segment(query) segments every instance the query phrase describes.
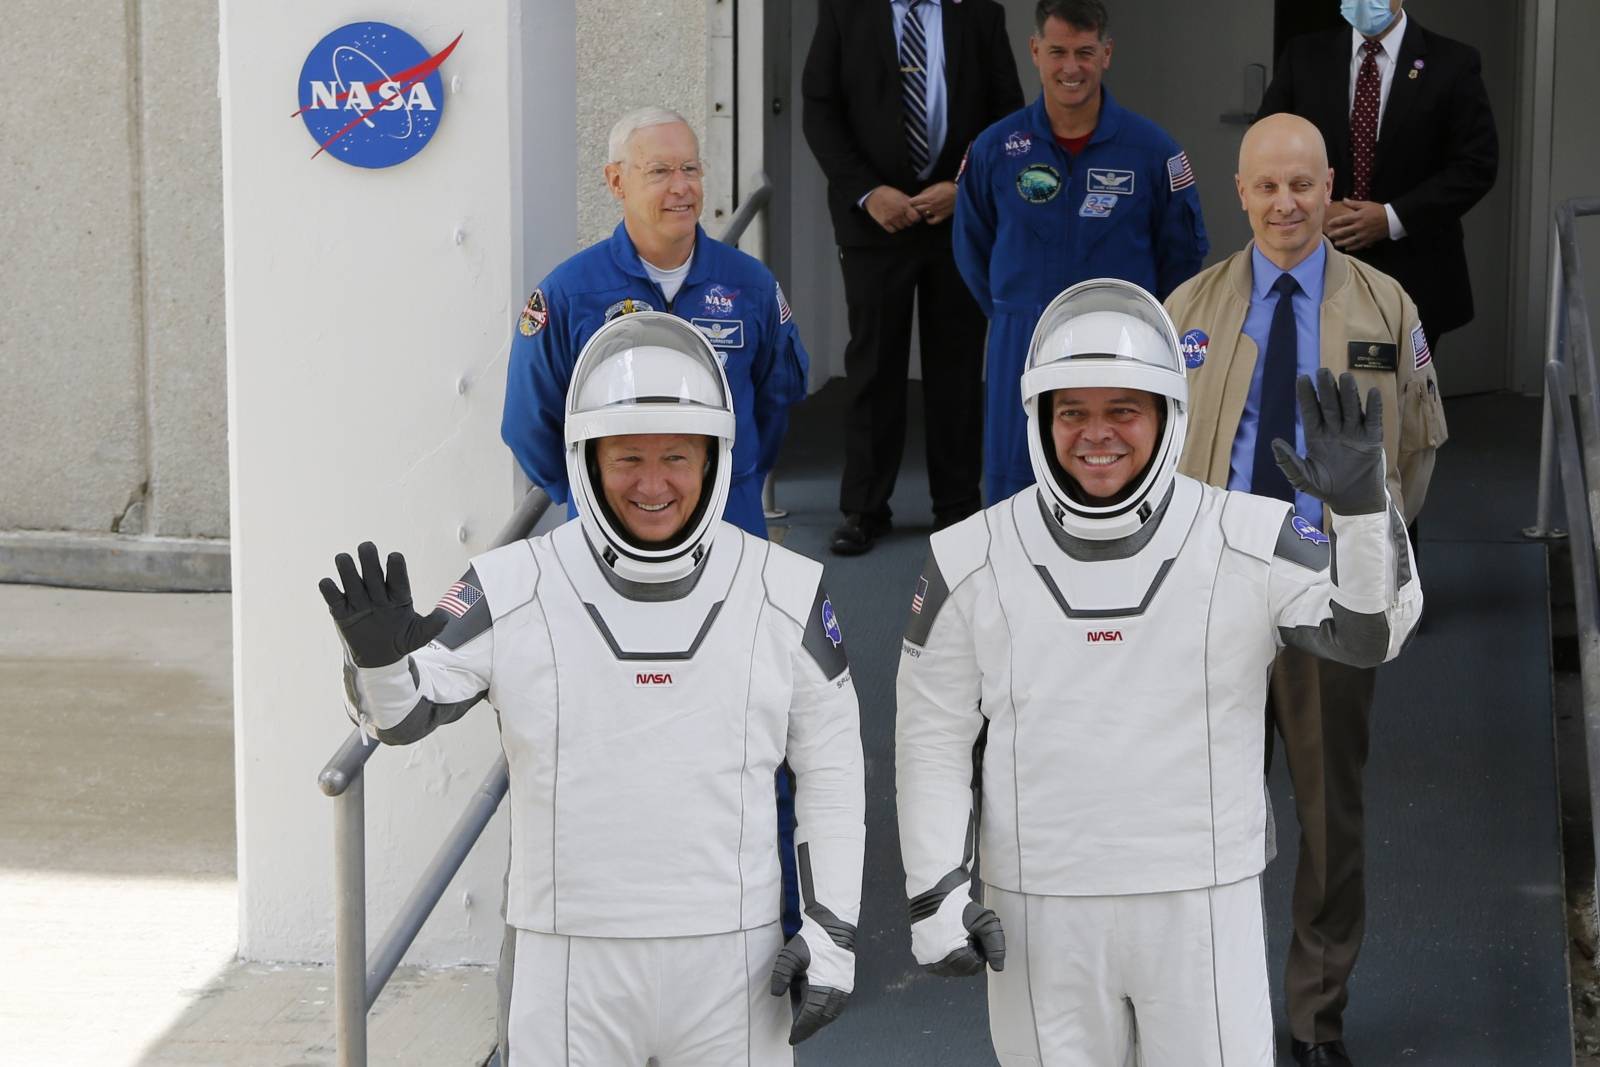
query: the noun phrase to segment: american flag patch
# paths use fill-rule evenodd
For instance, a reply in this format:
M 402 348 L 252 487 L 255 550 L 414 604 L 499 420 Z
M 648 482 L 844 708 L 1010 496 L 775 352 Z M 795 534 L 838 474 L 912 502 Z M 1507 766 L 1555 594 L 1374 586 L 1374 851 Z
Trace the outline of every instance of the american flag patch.
M 1181 151 L 1178 155 L 1169 158 L 1166 164 L 1169 177 L 1169 186 L 1171 191 L 1175 192 L 1195 184 L 1195 177 L 1185 151 Z
M 457 618 L 463 617 L 483 596 L 482 591 L 470 584 L 463 581 L 457 581 L 447 590 L 436 606 Z
M 1412 330 L 1411 337 L 1414 353 L 1414 368 L 1419 370 L 1431 362 L 1431 351 L 1428 346 L 1426 336 L 1422 326 L 1420 323 Z
M 925 577 L 919 577 L 911 604 L 911 610 L 914 615 L 922 612 L 929 587 L 929 583 Z
M 775 282 L 776 298 L 780 318 L 779 319 L 780 325 L 789 322 L 792 317 L 792 312 L 785 298 L 781 288 L 781 284 Z

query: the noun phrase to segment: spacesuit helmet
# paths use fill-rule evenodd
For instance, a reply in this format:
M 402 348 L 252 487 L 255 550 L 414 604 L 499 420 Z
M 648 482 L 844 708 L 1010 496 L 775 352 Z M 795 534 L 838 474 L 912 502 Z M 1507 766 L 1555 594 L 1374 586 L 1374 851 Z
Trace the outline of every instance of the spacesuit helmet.
M 620 577 L 637 582 L 667 582 L 691 573 L 708 552 L 728 497 L 736 420 L 730 387 L 712 346 L 690 322 L 663 312 L 638 312 L 615 317 L 592 335 L 575 362 L 567 396 L 565 427 L 568 483 L 585 532 L 602 561 Z M 710 439 L 699 499 L 681 527 L 664 541 L 641 542 L 608 504 L 596 455 L 596 441 L 609 435 L 696 434 Z
M 1071 286 L 1048 305 L 1038 322 L 1029 345 L 1021 381 L 1031 465 L 1049 511 L 1066 532 L 1086 539 L 1109 540 L 1135 533 L 1163 502 L 1171 485 L 1185 438 L 1188 400 L 1185 366 L 1174 326 L 1157 298 L 1136 284 L 1116 279 L 1093 279 Z M 1059 463 L 1052 434 L 1052 397 L 1055 390 L 1067 388 L 1137 389 L 1156 396 L 1160 427 L 1148 462 L 1118 493 L 1108 498 L 1092 498 Z

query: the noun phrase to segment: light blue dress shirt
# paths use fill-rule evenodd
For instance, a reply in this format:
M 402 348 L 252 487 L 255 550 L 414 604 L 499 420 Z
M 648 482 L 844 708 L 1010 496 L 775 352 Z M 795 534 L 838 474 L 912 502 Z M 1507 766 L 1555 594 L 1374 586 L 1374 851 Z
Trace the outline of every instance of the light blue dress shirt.
M 932 172 L 944 145 L 948 130 L 942 19 L 941 0 L 922 0 L 916 13 L 924 29 L 927 56 L 926 85 L 927 120 L 929 152 L 929 165 L 917 176 L 925 180 Z M 911 6 L 911 0 L 891 0 L 897 56 L 902 39 L 904 20 Z
M 1267 342 L 1272 318 L 1280 296 L 1271 288 L 1284 271 L 1252 246 L 1253 283 L 1249 308 L 1242 332 L 1255 343 L 1258 353 L 1246 402 L 1231 452 L 1228 490 L 1251 490 Z M 1292 298 L 1297 340 L 1297 374 L 1315 377 L 1320 364 L 1320 310 L 1323 296 L 1326 247 L 1320 242 L 1313 253 L 1289 271 L 1301 288 Z M 1296 513 L 1316 526 L 1322 526 L 1324 508 L 1318 499 L 1297 491 L 1295 495 Z M 1295 414 L 1295 448 L 1303 454 L 1306 442 L 1297 407 Z

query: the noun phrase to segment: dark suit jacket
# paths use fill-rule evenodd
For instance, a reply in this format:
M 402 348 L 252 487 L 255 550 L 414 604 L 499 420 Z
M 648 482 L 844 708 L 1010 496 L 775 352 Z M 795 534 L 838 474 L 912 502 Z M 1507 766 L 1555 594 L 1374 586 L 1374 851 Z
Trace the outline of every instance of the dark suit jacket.
M 1384 239 L 1355 255 L 1398 280 L 1414 300 L 1427 332 L 1434 337 L 1469 321 L 1474 314 L 1460 218 L 1490 190 L 1497 172 L 1498 143 L 1477 49 L 1428 31 L 1409 14 L 1389 95 L 1380 122 L 1370 197 L 1393 206 L 1407 236 L 1397 242 Z M 1333 197 L 1352 196 L 1349 120 L 1353 37 L 1348 26 L 1294 38 L 1279 58 L 1259 115 L 1290 111 L 1315 123 L 1325 139 L 1334 176 Z
M 802 74 L 803 132 L 829 183 L 828 200 L 839 246 L 880 245 L 930 239 L 949 242 L 950 224 L 912 226 L 896 235 L 887 234 L 857 203 L 869 190 L 885 183 L 911 195 L 936 182 L 954 179 L 968 144 L 987 126 L 1021 107 L 1023 99 L 1015 62 L 1005 33 L 1003 8 L 994 0 L 941 0 L 948 132 L 930 177 L 919 181 L 911 167 L 904 130 L 899 65 L 890 0 L 820 0 L 817 27 Z

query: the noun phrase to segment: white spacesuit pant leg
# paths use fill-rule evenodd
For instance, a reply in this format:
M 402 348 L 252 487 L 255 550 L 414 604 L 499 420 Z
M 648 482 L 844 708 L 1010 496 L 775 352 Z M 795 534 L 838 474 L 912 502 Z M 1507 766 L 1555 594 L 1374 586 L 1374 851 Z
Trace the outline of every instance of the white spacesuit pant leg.
M 793 1067 L 793 1052 L 787 1043 L 790 1014 L 788 997 L 772 997 L 767 990 L 770 972 L 783 938 L 776 922 L 755 930 L 679 938 L 610 938 L 572 937 L 518 930 L 508 1033 L 511 1067 Z
M 1033 896 L 985 887 L 985 902 L 999 914 L 1007 940 L 1006 971 L 988 974 L 991 1035 L 1001 1067 L 1259 1067 L 1270 1067 L 1275 1062 L 1258 877 L 1227 886 L 1170 893 L 1093 897 Z
M 1201 1064 L 1211 1067 L 1272 1067 L 1275 1060 L 1260 881 L 1256 876 L 1226 886 L 1129 898 L 1119 917 L 1129 936 L 1125 951 L 1130 972 L 1138 977 L 1129 987 L 1137 1026 L 1141 1067 L 1168 1067 Z
M 788 994 L 776 997 L 770 994 L 770 973 L 784 939 L 779 921 L 756 929 L 703 937 L 662 939 L 661 1035 L 654 1067 L 794 1067 L 794 1051 L 787 1041 L 792 1015 Z

